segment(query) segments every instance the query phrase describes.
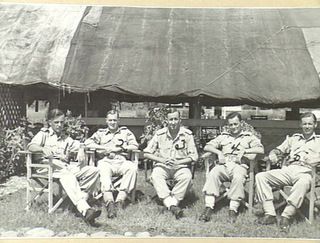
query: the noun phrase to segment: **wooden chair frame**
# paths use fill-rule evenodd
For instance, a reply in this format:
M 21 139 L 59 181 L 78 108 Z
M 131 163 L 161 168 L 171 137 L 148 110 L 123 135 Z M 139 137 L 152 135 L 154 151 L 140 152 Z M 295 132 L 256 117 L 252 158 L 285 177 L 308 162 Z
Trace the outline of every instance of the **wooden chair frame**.
M 248 183 L 248 202 L 247 202 L 243 200 L 241 201 L 248 209 L 249 214 L 251 214 L 253 213 L 254 193 L 254 177 L 255 179 L 254 171 L 256 160 L 250 160 L 249 170 L 247 179 L 245 183 Z M 208 176 L 210 169 L 210 156 L 214 155 L 210 152 L 205 152 L 201 157 L 203 160 L 204 158 L 205 171 L 206 177 Z M 217 203 L 222 199 L 227 196 L 227 189 L 224 193 L 217 198 L 216 199 L 216 203 Z
M 54 212 L 62 203 L 66 199 L 67 195 L 63 193 L 63 189 L 58 179 L 53 177 L 52 159 L 48 159 L 48 163 L 44 164 L 38 163 L 33 163 L 32 158 L 32 153 L 27 151 L 21 151 L 18 153 L 26 155 L 27 180 L 26 197 L 26 201 L 27 205 L 25 209 L 28 211 L 30 209 L 32 202 L 36 201 L 43 193 L 48 193 L 48 213 L 50 214 Z M 54 203 L 53 196 L 54 196 L 53 187 L 54 182 L 57 182 L 59 186 L 59 200 Z M 31 199 L 31 192 L 36 192 L 37 194 Z

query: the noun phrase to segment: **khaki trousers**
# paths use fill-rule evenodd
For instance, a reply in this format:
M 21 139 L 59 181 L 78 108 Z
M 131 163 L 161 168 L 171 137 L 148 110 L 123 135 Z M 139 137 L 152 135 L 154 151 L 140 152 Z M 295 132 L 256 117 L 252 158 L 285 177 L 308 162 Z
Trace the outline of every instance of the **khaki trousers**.
M 100 173 L 101 191 L 104 193 L 109 192 L 108 194 L 110 195 L 113 187 L 112 182 L 112 176 L 117 175 L 122 175 L 121 183 L 120 184 L 119 191 L 125 192 L 127 194 L 131 192 L 134 188 L 136 183 L 137 175 L 137 171 L 138 169 L 136 164 L 132 162 L 127 160 L 117 161 L 110 161 L 103 159 L 98 161 L 98 168 Z M 105 200 L 109 200 L 113 201 L 113 197 Z
M 264 172 L 261 172 L 256 175 L 256 190 L 257 198 L 259 202 L 265 202 L 263 201 L 273 200 L 272 187 L 292 186 L 291 192 L 289 198 L 288 196 L 287 202 L 299 209 L 306 194 L 310 190 L 311 182 L 311 170 L 306 167 L 298 165 L 288 165 L 290 166 L 285 166 L 281 169 L 276 169 Z
M 246 178 L 247 173 L 247 169 L 242 165 L 232 162 L 228 162 L 222 165 L 217 165 L 210 171 L 208 175 L 204 186 L 203 191 L 205 195 L 213 195 L 217 197 L 220 195 L 220 188 L 223 182 L 231 181 L 230 188 L 227 195 L 229 199 L 238 201 L 239 200 L 244 199 L 245 195 L 244 189 L 244 185 Z
M 152 182 L 157 194 L 160 199 L 164 199 L 170 196 L 171 196 L 175 197 L 178 201 L 184 200 L 183 199 L 188 189 L 191 185 L 192 176 L 191 172 L 189 168 L 171 169 L 164 168 L 159 166 L 156 166 L 153 170 L 151 177 Z M 171 192 L 166 182 L 167 179 L 173 179 L 177 182 Z
M 92 193 L 98 190 L 99 182 L 99 171 L 96 167 L 88 166 L 81 168 L 77 166 L 69 166 L 69 167 L 54 171 L 53 177 L 58 178 L 60 182 L 66 193 L 74 205 L 76 205 L 80 212 L 85 212 L 90 206 L 86 202 L 87 194 L 83 192 Z

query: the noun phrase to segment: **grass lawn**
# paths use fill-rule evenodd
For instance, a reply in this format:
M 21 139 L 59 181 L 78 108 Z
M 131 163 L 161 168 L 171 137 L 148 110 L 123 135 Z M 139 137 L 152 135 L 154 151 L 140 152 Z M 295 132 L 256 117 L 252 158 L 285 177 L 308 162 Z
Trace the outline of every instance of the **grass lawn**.
M 107 219 L 104 209 L 98 221 L 103 225 L 98 228 L 89 227 L 81 219 L 77 217 L 69 210 L 61 208 L 51 215 L 47 215 L 46 208 L 45 198 L 39 200 L 28 212 L 24 211 L 25 203 L 25 190 L 21 190 L 7 196 L 0 198 L 0 227 L 7 231 L 21 229 L 27 227 L 44 227 L 52 230 L 57 233 L 65 231 L 71 234 L 80 233 L 84 232 L 89 234 L 100 231 L 104 231 L 122 235 L 129 231 L 134 233 L 147 231 L 153 236 L 159 235 L 185 237 L 258 237 L 279 238 L 283 237 L 290 238 L 320 238 L 320 232 L 319 230 L 320 220 L 318 216 L 312 226 L 302 220 L 296 221 L 292 226 L 288 234 L 280 232 L 276 226 L 264 226 L 256 225 L 254 221 L 257 217 L 248 215 L 247 211 L 243 209 L 240 214 L 236 223 L 232 224 L 228 223 L 227 219 L 228 211 L 228 204 L 227 200 L 219 202 L 216 212 L 213 217 L 211 222 L 204 223 L 197 220 L 203 209 L 204 202 L 201 190 L 204 183 L 204 171 L 197 171 L 194 178 L 193 193 L 190 193 L 183 204 L 185 217 L 177 221 L 172 214 L 166 211 L 162 212 L 161 207 L 153 200 L 144 199 L 134 204 L 129 204 L 125 210 L 119 212 L 117 218 L 113 219 Z M 143 171 L 139 171 L 137 190 L 143 192 L 145 196 L 154 195 L 153 188 L 148 184 L 144 182 Z

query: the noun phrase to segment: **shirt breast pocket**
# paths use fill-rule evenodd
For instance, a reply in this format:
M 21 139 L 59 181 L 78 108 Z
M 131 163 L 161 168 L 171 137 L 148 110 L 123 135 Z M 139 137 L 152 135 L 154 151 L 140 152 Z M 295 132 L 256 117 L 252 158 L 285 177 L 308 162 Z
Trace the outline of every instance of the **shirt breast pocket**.
M 221 141 L 220 145 L 222 148 L 225 147 L 231 147 L 232 146 L 232 142 L 230 141 L 222 140 L 224 141 Z

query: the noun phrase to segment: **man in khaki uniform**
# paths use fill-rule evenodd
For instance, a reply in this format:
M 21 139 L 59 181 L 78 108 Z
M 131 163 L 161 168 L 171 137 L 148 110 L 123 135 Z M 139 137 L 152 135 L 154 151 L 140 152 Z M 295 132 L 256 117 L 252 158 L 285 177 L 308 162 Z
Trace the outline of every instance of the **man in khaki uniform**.
M 90 225 L 95 226 L 95 219 L 101 214 L 101 210 L 96 210 L 90 207 L 87 202 L 87 194 L 84 192 L 93 193 L 97 189 L 99 181 L 99 172 L 97 168 L 80 163 L 76 166 L 68 165 L 68 154 L 79 151 L 79 142 L 64 134 L 63 129 L 65 118 L 63 112 L 57 109 L 49 111 L 48 117 L 50 128 L 43 128 L 37 133 L 28 146 L 30 152 L 43 154 L 43 161 L 44 163 L 48 162 L 48 158 L 53 158 L 54 171 L 53 176 L 60 179 L 59 180 L 69 198 L 83 216 L 84 220 Z M 84 158 L 81 158 L 82 162 L 85 162 Z
M 181 126 L 181 121 L 179 112 L 175 110 L 171 110 L 167 116 L 168 127 L 163 128 L 157 131 L 145 150 L 145 157 L 154 161 L 155 163 L 151 177 L 155 189 L 160 199 L 162 199 L 164 204 L 175 216 L 178 219 L 183 216 L 183 211 L 178 206 L 179 202 L 183 199 L 187 190 L 191 183 L 192 175 L 189 167 L 192 161 L 197 161 L 198 156 L 193 136 L 191 131 Z M 177 183 L 170 192 L 165 179 L 173 178 Z
M 258 219 L 257 222 L 261 224 L 273 224 L 277 222 L 275 209 L 273 203 L 273 198 L 272 187 L 292 186 L 291 193 L 287 200 L 287 205 L 282 214 L 281 213 L 280 228 L 287 232 L 297 208 L 300 208 L 306 194 L 310 190 L 311 180 L 311 164 L 319 162 L 320 158 L 320 136 L 314 133 L 317 123 L 316 116 L 312 113 L 308 112 L 301 115 L 300 120 L 300 126 L 302 129 L 302 133 L 297 133 L 290 137 L 288 136 L 283 143 L 269 153 L 269 158 L 272 163 L 277 163 L 279 159 L 288 155 L 286 162 L 283 164 L 281 169 L 274 169 L 269 171 L 258 173 L 256 176 L 256 191 L 258 200 L 262 203 L 265 214 L 263 218 Z
M 98 161 L 98 167 L 100 171 L 101 190 L 102 192 L 109 218 L 113 218 L 116 217 L 116 208 L 119 207 L 124 208 L 124 202 L 128 195 L 134 188 L 136 183 L 137 169 L 137 165 L 126 158 L 127 152 L 138 148 L 138 144 L 134 135 L 127 127 L 119 127 L 119 116 L 118 112 L 112 110 L 107 113 L 106 119 L 107 127 L 106 129 L 100 129 L 84 142 L 88 148 L 95 148 L 98 154 L 104 158 Z M 123 175 L 120 186 L 118 195 L 116 199 L 114 199 L 112 191 L 112 176 L 116 174 Z
M 205 197 L 205 209 L 199 219 L 205 222 L 210 221 L 214 210 L 215 202 L 215 198 L 219 196 L 220 192 L 220 187 L 223 182 L 230 181 L 231 183 L 228 192 L 228 198 L 230 199 L 229 216 L 230 221 L 235 222 L 240 202 L 245 197 L 244 186 L 246 178 L 248 166 L 247 164 L 249 159 L 254 159 L 257 154 L 263 154 L 264 150 L 263 146 L 258 138 L 250 132 L 242 131 L 241 126 L 241 115 L 236 112 L 227 115 L 227 120 L 230 132 L 224 132 L 220 135 L 211 141 L 205 146 L 204 151 L 213 153 L 218 155 L 218 164 L 208 174 L 203 190 Z

